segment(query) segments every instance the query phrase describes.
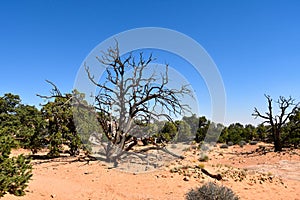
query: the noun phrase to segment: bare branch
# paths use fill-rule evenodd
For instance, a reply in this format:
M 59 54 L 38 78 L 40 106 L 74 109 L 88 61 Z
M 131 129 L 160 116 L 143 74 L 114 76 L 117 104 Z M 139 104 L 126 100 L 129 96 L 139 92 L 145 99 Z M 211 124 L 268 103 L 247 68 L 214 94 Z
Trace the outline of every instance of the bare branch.
M 143 123 L 148 123 L 153 119 L 159 119 L 162 117 L 172 122 L 172 115 L 176 116 L 189 111 L 190 107 L 182 103 L 182 98 L 187 95 L 192 96 L 187 84 L 177 89 L 168 87 L 169 80 L 168 67 L 167 63 L 165 67 L 165 71 L 157 76 L 154 72 L 147 76 L 145 72 L 149 67 L 149 65 L 154 59 L 152 55 L 145 59 L 142 51 L 137 59 L 131 53 L 122 58 L 119 54 L 119 48 L 117 43 L 116 46 L 108 49 L 107 52 L 103 52 L 101 57 L 97 57 L 98 61 L 106 66 L 106 81 L 103 83 L 98 83 L 90 72 L 89 67 L 85 66 L 88 77 L 99 89 L 99 93 L 95 98 L 96 102 L 96 109 L 100 111 L 105 117 L 100 120 L 105 133 L 111 141 L 121 141 L 121 147 L 125 150 L 129 150 L 134 146 L 136 142 L 129 141 L 124 138 L 130 135 L 130 132 L 136 124 L 132 123 L 137 119 Z M 117 122 L 114 130 L 107 128 L 110 123 L 113 116 Z M 130 76 L 126 73 L 130 71 Z M 159 107 L 162 111 L 157 111 Z
M 265 113 L 265 115 L 261 114 L 256 107 L 255 109 L 254 107 L 254 113 L 252 114 L 255 118 L 259 117 L 265 120 L 263 123 L 265 123 L 270 124 L 271 128 L 270 130 L 272 134 L 274 142 L 275 150 L 276 151 L 281 151 L 282 147 L 282 142 L 285 141 L 281 139 L 282 127 L 286 124 L 290 117 L 295 111 L 300 103 L 296 104 L 293 102 L 295 101 L 292 97 L 286 98 L 282 96 L 280 96 L 278 100 L 277 99 L 276 104 L 278 104 L 280 113 L 274 116 L 273 117 L 272 98 L 268 95 L 264 95 L 267 99 L 268 107 L 268 112 Z

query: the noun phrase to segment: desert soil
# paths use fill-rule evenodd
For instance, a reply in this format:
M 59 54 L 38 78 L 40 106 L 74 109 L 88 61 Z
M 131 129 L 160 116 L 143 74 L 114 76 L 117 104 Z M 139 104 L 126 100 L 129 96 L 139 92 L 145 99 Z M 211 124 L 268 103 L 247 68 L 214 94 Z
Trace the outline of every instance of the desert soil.
M 165 199 L 174 200 L 185 199 L 185 194 L 192 188 L 198 187 L 209 181 L 212 181 L 230 188 L 242 199 L 268 199 L 300 200 L 300 150 L 290 150 L 279 153 L 265 151 L 272 148 L 265 144 L 259 144 L 255 145 L 246 145 L 242 148 L 238 146 L 232 146 L 227 149 L 221 149 L 218 145 L 211 150 L 208 154 L 208 161 L 204 162 L 199 161 L 199 151 L 193 146 L 189 147 L 184 153 L 186 159 L 178 159 L 167 163 L 159 169 L 145 173 L 131 173 L 109 168 L 106 163 L 99 161 L 92 161 L 88 162 L 77 157 L 64 157 L 48 160 L 33 160 L 33 176 L 26 191 L 26 195 L 22 197 L 17 197 L 10 195 L 4 195 L 3 200 L 46 200 L 50 199 L 61 200 L 155 200 Z M 218 181 L 201 173 L 202 166 L 212 174 L 221 174 L 223 179 Z M 29 153 L 24 150 L 15 150 L 13 154 L 25 153 Z M 265 146 L 264 151 L 261 145 Z

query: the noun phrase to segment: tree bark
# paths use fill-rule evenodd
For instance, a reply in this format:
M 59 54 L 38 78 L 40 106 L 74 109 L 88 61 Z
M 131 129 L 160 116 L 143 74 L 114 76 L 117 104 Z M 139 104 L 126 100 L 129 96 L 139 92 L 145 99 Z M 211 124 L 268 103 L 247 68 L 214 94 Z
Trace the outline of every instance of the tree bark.
M 279 131 L 275 131 L 274 136 L 274 144 L 275 152 L 283 151 L 282 150 L 282 144 L 280 136 L 280 132 Z

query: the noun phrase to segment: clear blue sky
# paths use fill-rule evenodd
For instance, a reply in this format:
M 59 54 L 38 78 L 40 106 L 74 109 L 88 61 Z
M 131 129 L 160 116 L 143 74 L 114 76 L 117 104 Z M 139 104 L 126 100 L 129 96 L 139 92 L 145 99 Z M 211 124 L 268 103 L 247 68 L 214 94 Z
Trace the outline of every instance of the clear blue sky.
M 223 79 L 227 96 L 227 104 L 226 125 L 233 122 L 250 123 L 259 123 L 251 115 L 254 106 L 264 110 L 265 104 L 264 92 L 277 99 L 279 95 L 289 96 L 290 95 L 300 101 L 300 1 L 237 1 L 177 1 L 173 0 L 137 1 L 83 1 L 67 0 L 19 1 L 9 0 L 0 2 L 0 95 L 10 92 L 20 95 L 24 103 L 37 105 L 42 102 L 35 94 L 48 94 L 50 87 L 44 80 L 48 79 L 56 83 L 63 92 L 71 92 L 77 71 L 85 57 L 96 45 L 112 35 L 129 29 L 141 27 L 162 27 L 176 30 L 190 36 L 202 45 L 210 55 L 218 67 Z M 202 107 L 209 107 L 204 99 Z

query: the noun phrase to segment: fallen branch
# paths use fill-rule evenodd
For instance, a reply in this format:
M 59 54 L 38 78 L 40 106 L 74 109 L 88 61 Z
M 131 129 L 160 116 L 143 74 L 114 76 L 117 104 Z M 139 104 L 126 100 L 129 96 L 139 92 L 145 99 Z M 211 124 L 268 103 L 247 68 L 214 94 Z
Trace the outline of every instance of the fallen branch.
M 216 175 L 210 173 L 206 170 L 202 168 L 201 171 L 203 173 L 206 175 L 219 181 L 222 180 L 222 176 L 220 174 L 216 174 Z

